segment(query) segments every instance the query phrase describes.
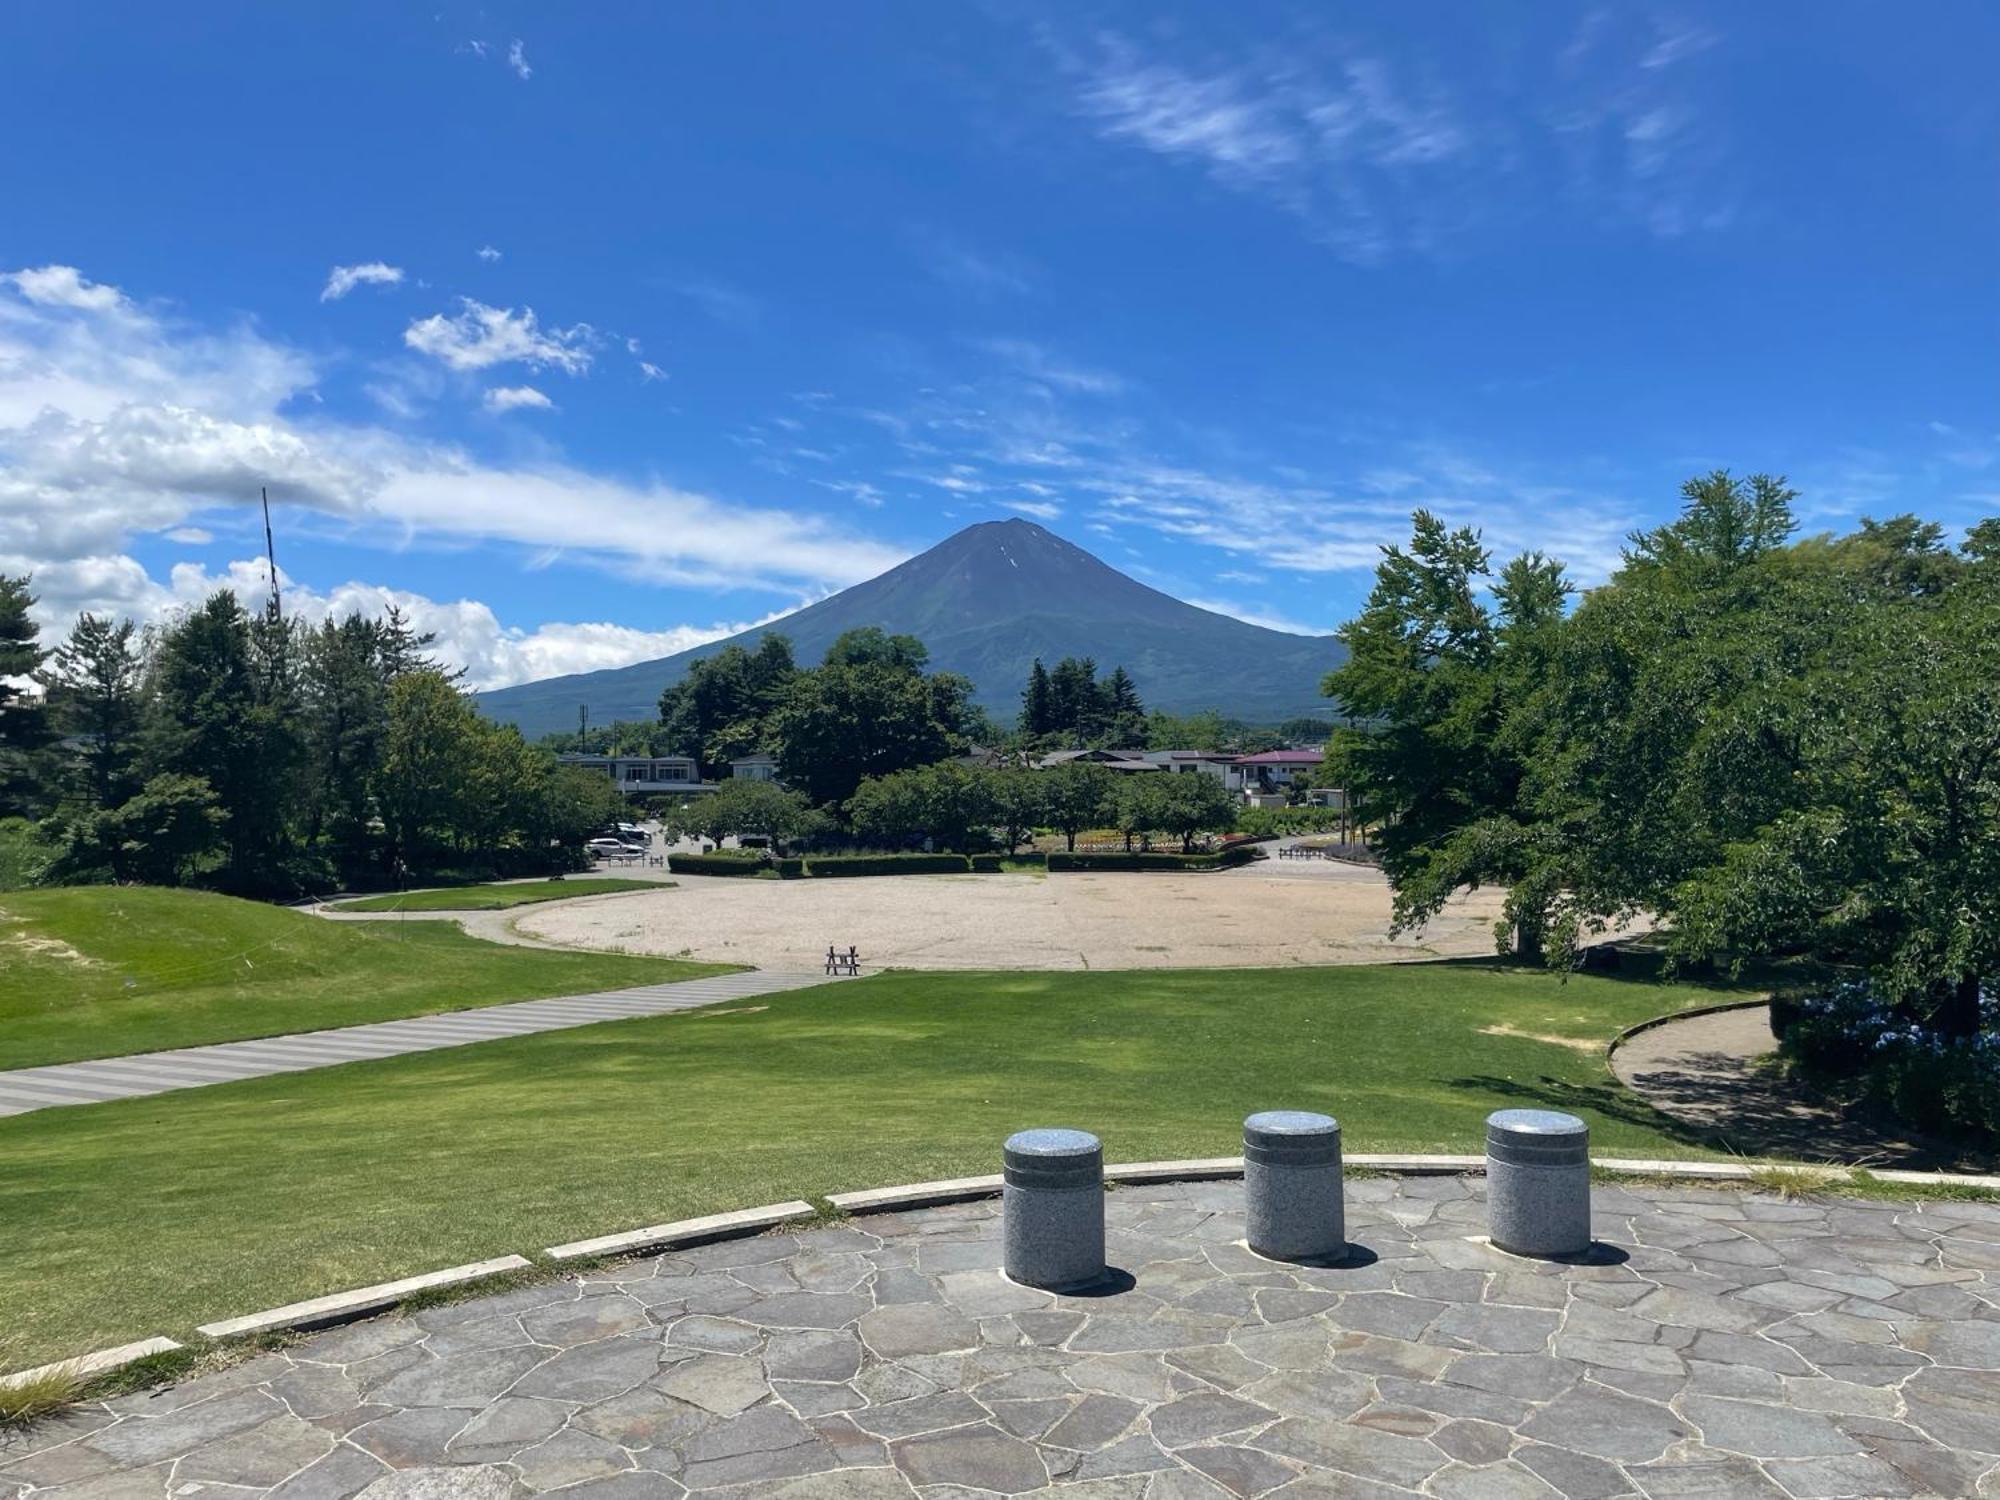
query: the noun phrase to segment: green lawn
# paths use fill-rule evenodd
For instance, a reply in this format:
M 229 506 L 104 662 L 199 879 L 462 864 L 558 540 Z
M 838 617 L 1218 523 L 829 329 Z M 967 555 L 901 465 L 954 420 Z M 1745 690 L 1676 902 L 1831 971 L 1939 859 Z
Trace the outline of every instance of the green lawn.
M 1675 1127 L 1616 1086 L 1599 1044 L 1638 1019 L 1716 997 L 1714 990 L 1581 975 L 1565 985 L 1545 973 L 1465 963 L 1329 969 L 1028 974 L 889 974 L 706 1011 L 597 1026 L 148 1098 L 0 1119 L 0 1325 L 13 1329 L 17 1367 L 380 1279 L 709 1211 L 997 1168 L 1000 1140 L 1026 1124 L 1069 1123 L 1100 1132 L 1112 1160 L 1234 1154 L 1244 1114 L 1269 1107 L 1322 1108 L 1342 1118 L 1348 1150 L 1479 1151 L 1484 1114 L 1501 1105 L 1555 1105 L 1583 1113 L 1603 1154 L 1694 1155 Z
M 609 878 L 580 878 L 572 879 L 476 884 L 452 888 L 429 889 L 368 897 L 339 903 L 337 909 L 347 912 L 450 911 L 481 911 L 500 910 L 527 904 L 628 891 L 662 889 L 670 882 Z
M 0 893 L 0 1070 L 384 1020 L 503 1002 L 659 982 L 727 971 L 728 966 L 534 949 L 473 940 L 451 922 L 339 923 L 283 908 L 206 893 L 141 887 L 75 887 Z

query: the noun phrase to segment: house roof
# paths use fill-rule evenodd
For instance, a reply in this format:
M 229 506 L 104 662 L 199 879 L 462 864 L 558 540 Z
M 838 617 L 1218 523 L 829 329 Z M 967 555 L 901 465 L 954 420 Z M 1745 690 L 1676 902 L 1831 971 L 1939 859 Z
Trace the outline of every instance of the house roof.
M 1253 755 L 1237 757 L 1234 763 L 1241 765 L 1316 765 L 1323 762 L 1325 752 L 1320 749 L 1286 749 L 1269 751 Z

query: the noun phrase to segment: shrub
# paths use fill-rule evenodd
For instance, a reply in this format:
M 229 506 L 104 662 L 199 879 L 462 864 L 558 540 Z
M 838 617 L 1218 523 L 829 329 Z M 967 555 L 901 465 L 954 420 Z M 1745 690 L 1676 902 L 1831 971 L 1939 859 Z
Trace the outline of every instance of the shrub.
M 1166 870 L 1199 871 L 1234 867 L 1255 858 L 1255 851 L 1247 847 L 1239 846 L 1215 853 L 1195 854 L 1161 851 L 1148 852 L 1096 851 L 1071 853 L 1057 851 L 1047 854 L 1047 867 L 1051 872 L 1104 870 L 1117 871 L 1153 871 Z
M 797 859 L 769 859 L 754 852 L 740 851 L 720 851 L 709 854 L 687 854 L 676 852 L 668 856 L 670 873 L 728 876 L 756 876 L 768 873 L 794 878 L 802 873 L 804 861 Z
M 22 889 L 37 883 L 48 867 L 53 852 L 40 840 L 35 824 L 20 818 L 0 818 L 0 891 Z
M 968 857 L 961 854 L 936 853 L 928 854 L 907 854 L 814 856 L 809 862 L 809 873 L 815 877 L 867 876 L 909 874 L 966 873 L 971 867 Z
M 1843 1085 L 1919 1130 L 1969 1137 L 1988 1142 L 2000 1140 L 2000 1034 L 1992 1030 L 2000 994 L 1981 993 L 1987 1028 L 1970 1037 L 1949 1037 L 1913 1022 L 1865 981 L 1852 981 L 1813 995 L 1785 997 L 1783 1022 L 1774 1003 L 1774 1029 L 1781 1024 L 1780 1051 L 1790 1066 L 1811 1078 Z

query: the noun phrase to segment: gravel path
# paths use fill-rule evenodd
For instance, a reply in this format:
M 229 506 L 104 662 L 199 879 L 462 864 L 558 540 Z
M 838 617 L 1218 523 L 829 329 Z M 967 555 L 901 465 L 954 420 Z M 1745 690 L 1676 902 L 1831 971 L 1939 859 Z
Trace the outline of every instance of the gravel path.
M 1077 1500 L 1524 1500 L 1693 1497 L 1969 1496 L 1988 1493 L 2000 1464 L 2000 1205 L 1787 1201 L 1747 1193 L 1607 1187 L 1592 1194 L 1599 1251 L 1578 1265 L 1519 1260 L 1484 1245 L 1483 1184 L 1450 1177 L 1351 1181 L 1347 1227 L 1360 1252 L 1336 1267 L 1282 1266 L 1245 1250 L 1240 1183 L 1124 1187 L 1106 1199 L 1109 1261 L 1126 1275 L 1096 1295 L 1053 1296 L 1004 1279 L 996 1202 L 901 1213 L 614 1263 L 575 1277 L 323 1332 L 181 1386 L 119 1397 L 0 1438 L 0 1495 L 13 1500 L 517 1500 L 548 1493 L 574 1500 L 964 1500 L 1070 1489 Z

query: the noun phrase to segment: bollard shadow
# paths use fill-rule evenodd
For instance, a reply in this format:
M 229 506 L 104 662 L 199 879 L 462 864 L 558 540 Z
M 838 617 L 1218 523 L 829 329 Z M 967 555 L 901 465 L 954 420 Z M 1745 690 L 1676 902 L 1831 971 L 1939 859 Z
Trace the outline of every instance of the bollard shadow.
M 1356 1270 L 1376 1264 L 1380 1258 L 1371 1248 L 1357 1241 L 1349 1240 L 1344 1250 L 1338 1255 L 1320 1256 L 1277 1257 L 1265 1255 L 1252 1248 L 1245 1242 L 1238 1242 L 1254 1256 L 1274 1266 L 1283 1267 L 1300 1267 L 1333 1270 Z
M 1136 1276 L 1122 1268 L 1107 1266 L 1102 1276 L 1082 1285 L 1063 1289 L 1060 1294 L 1067 1298 L 1106 1298 L 1120 1295 L 1134 1290 L 1137 1285 Z
M 1594 1240 L 1583 1252 L 1547 1257 L 1552 1262 L 1566 1266 L 1589 1267 L 1611 1267 L 1624 1265 L 1631 1259 L 1628 1251 L 1617 1245 Z

